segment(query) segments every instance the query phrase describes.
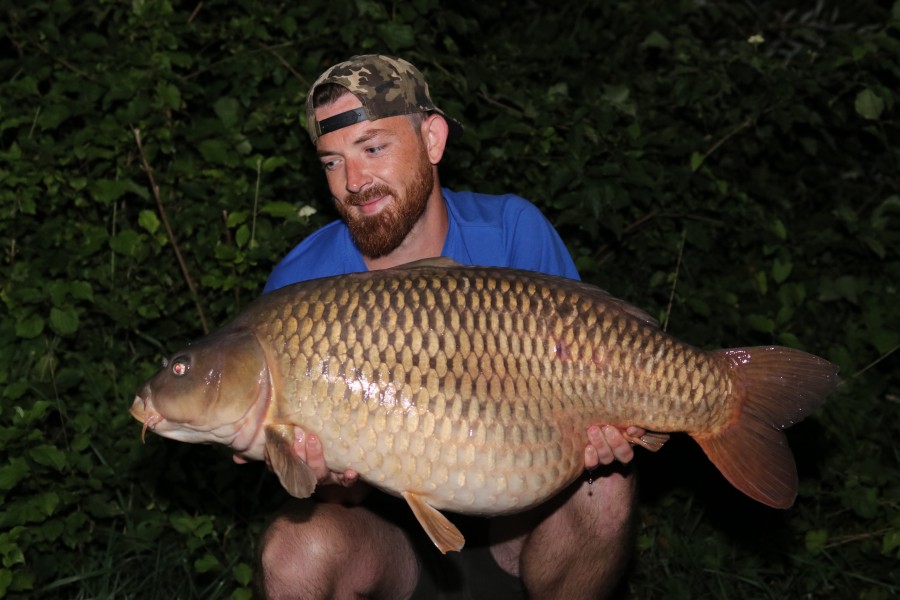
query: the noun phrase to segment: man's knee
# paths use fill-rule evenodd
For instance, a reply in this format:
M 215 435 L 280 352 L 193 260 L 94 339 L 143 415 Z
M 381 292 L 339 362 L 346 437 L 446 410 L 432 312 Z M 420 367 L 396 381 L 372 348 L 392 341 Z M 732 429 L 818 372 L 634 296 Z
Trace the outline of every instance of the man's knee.
M 614 472 L 605 476 L 597 478 L 590 483 L 583 481 L 577 485 L 575 491 L 557 511 L 547 519 L 556 522 L 552 525 L 563 536 L 583 539 L 589 537 L 594 539 L 584 546 L 599 548 L 624 545 L 626 549 L 634 527 L 635 513 L 636 489 L 634 476 Z
M 268 598 L 324 598 L 363 595 L 371 597 L 400 598 L 407 596 L 415 585 L 418 571 L 416 559 L 408 542 L 401 530 L 361 507 L 351 508 L 332 503 L 301 502 L 282 512 L 269 526 L 262 536 L 260 555 L 260 587 L 264 589 Z
M 259 560 L 260 564 L 260 585 L 266 592 L 266 596 L 272 598 L 289 597 L 298 590 L 304 589 L 311 585 L 328 586 L 329 574 L 337 571 L 336 563 L 341 559 L 344 542 L 339 529 L 334 527 L 328 510 L 317 510 L 314 504 L 310 502 L 296 504 L 279 514 L 266 529 L 261 539 Z

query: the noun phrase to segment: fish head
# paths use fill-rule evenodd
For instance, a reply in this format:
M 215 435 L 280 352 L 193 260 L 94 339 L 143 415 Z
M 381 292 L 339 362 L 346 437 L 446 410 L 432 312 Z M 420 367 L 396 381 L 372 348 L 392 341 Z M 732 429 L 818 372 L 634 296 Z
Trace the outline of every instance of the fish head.
M 250 447 L 257 438 L 272 395 L 272 381 L 265 352 L 251 329 L 235 329 L 213 334 L 165 359 L 161 370 L 145 383 L 134 399 L 130 412 L 136 419 L 144 424 L 142 438 L 148 429 L 164 437 L 191 443 L 221 443 L 253 457 Z

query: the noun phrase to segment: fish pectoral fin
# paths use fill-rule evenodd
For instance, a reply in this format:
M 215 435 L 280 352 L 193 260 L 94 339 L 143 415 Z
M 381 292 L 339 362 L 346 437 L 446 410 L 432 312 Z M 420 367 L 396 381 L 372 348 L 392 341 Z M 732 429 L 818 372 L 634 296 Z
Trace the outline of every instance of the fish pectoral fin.
M 265 430 L 266 440 L 265 446 L 268 464 L 288 493 L 297 498 L 308 498 L 314 491 L 317 484 L 317 479 L 311 468 L 293 454 L 292 450 L 293 438 L 292 426 L 288 425 L 268 426 Z
M 465 539 L 457 527 L 450 522 L 441 512 L 429 505 L 421 495 L 409 491 L 405 491 L 400 494 L 408 503 L 418 521 L 432 541 L 441 552 L 445 554 L 449 551 L 460 551 L 464 545 Z
M 669 440 L 670 436 L 664 433 L 651 432 L 647 432 L 638 437 L 631 436 L 627 434 L 623 433 L 623 435 L 627 441 L 634 445 L 638 445 L 652 452 L 655 452 L 661 449 L 664 444 Z

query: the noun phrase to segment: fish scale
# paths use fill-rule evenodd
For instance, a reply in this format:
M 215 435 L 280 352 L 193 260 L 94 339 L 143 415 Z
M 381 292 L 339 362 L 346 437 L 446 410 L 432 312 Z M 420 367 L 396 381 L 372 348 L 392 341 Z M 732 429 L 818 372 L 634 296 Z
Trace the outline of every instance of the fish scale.
M 825 360 L 796 350 L 770 347 L 702 351 L 665 334 L 650 316 L 592 286 L 576 281 L 514 269 L 466 267 L 439 258 L 394 269 L 320 279 L 292 285 L 259 298 L 222 330 L 171 358 L 170 365 L 147 383 L 136 398 L 131 412 L 155 432 L 177 439 L 226 443 L 248 460 L 266 457 L 288 491 L 299 497 L 311 494 L 316 476 L 290 453 L 294 425 L 321 438 L 330 470 L 353 470 L 373 485 L 406 498 L 425 529 L 442 551 L 461 547 L 462 537 L 437 509 L 492 515 L 524 510 L 549 499 L 583 472 L 586 431 L 591 424 L 637 425 L 652 433 L 632 441 L 656 450 L 666 437 L 651 432 L 687 431 L 733 484 L 758 500 L 784 509 L 796 495 L 796 470 L 780 429 L 815 409 L 837 382 L 836 368 Z M 216 382 L 191 373 L 216 373 Z

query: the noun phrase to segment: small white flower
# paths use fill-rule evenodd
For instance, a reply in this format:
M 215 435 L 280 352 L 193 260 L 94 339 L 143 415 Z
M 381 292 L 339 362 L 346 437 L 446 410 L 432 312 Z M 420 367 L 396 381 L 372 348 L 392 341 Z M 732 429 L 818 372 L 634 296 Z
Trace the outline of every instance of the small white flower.
M 306 218 L 314 215 L 317 211 L 313 206 L 305 205 L 299 209 L 298 214 L 299 218 Z
M 765 38 L 760 32 L 749 37 L 747 40 L 748 43 L 754 46 L 757 46 L 765 42 Z

